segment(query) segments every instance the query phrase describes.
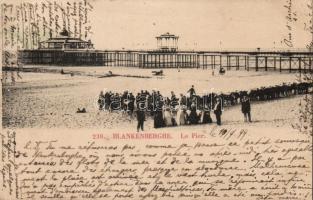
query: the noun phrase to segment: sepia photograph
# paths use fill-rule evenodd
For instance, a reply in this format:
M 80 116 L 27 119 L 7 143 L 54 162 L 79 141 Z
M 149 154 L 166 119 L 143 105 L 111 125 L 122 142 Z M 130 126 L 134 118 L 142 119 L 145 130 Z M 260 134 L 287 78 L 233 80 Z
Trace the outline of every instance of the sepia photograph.
M 313 74 L 313 0 L 100 0 L 1 0 L 1 6 L 2 120 L 1 139 L 1 185 L 0 200 L 19 199 L 127 199 L 142 200 L 197 199 L 202 200 L 211 199 L 284 200 L 289 199 L 312 200 Z

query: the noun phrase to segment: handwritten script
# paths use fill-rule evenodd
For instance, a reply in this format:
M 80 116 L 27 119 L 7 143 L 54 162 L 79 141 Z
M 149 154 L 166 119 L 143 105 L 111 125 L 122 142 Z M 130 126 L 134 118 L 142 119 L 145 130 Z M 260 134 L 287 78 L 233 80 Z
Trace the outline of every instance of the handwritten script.
M 312 173 L 312 145 L 311 140 L 303 138 L 293 139 L 281 137 L 267 137 L 248 134 L 242 135 L 240 130 L 232 132 L 232 136 L 207 134 L 205 138 L 197 140 L 176 139 L 176 133 L 171 133 L 173 140 L 169 141 L 134 141 L 130 140 L 117 142 L 111 138 L 104 140 L 83 140 L 84 135 L 80 135 L 80 140 L 74 140 L 77 136 L 69 134 L 72 139 L 61 139 L 62 135 L 54 133 L 52 137 L 34 137 L 38 140 L 25 140 L 26 136 L 20 136 L 21 143 L 16 137 L 16 132 L 9 131 L 2 135 L 2 160 L 4 164 L 1 169 L 3 182 L 2 187 L 12 196 L 18 199 L 83 199 L 87 198 L 94 199 L 199 199 L 310 199 L 312 195 L 311 177 Z
M 74 1 L 63 1 L 65 2 L 45 0 L 47 1 L 29 3 L 25 2 L 12 4 L 5 0 L 6 3 L 1 3 L 1 25 L 0 25 L 2 36 L 2 44 L 1 48 L 3 57 L 2 62 L 2 66 L 7 67 L 22 67 L 22 58 L 18 56 L 18 51 L 25 49 L 36 49 L 40 47 L 40 43 L 52 37 L 58 37 L 62 30 L 68 30 L 69 36 L 86 40 L 90 39 L 92 34 L 91 23 L 89 16 L 93 10 L 93 6 L 86 0 Z M 14 84 L 16 78 L 21 78 L 12 73 L 10 74 L 4 71 L 4 77 L 3 81 L 6 82 L 9 77 Z

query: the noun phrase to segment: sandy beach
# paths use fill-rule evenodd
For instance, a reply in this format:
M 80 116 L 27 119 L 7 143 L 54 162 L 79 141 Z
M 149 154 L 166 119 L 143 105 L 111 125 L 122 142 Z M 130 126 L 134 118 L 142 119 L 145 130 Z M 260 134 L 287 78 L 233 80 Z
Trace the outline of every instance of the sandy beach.
M 128 127 L 135 130 L 136 124 L 136 120 L 120 112 L 116 112 L 110 113 L 106 111 L 99 111 L 97 105 L 97 99 L 101 90 L 106 91 L 121 92 L 127 89 L 135 94 L 141 90 L 158 90 L 165 96 L 169 95 L 172 90 L 178 95 L 181 93 L 185 94 L 191 85 L 195 85 L 196 91 L 199 94 L 210 91 L 217 92 L 227 92 L 239 90 L 249 90 L 255 88 L 285 83 L 291 83 L 296 81 L 296 74 L 284 74 L 264 72 L 229 71 L 224 75 L 218 75 L 212 76 L 212 70 L 183 69 L 179 72 L 175 69 L 164 69 L 164 76 L 159 77 L 151 75 L 151 69 L 135 70 L 128 68 L 101 67 L 70 67 L 64 69 L 65 72 L 72 71 L 80 72 L 81 76 L 75 76 L 46 73 L 20 73 L 22 79 L 17 79 L 15 84 L 8 82 L 3 84 L 3 126 L 15 128 L 103 128 L 110 129 L 123 126 Z M 266 125 L 277 126 L 290 126 L 290 122 L 295 120 L 299 102 L 302 96 L 297 96 L 291 98 L 265 102 L 252 103 L 252 118 L 254 122 L 250 126 L 262 126 Z M 243 124 L 243 117 L 239 106 L 234 106 L 225 110 L 222 116 L 223 124 L 234 125 L 239 125 Z M 90 75 L 103 75 L 109 71 L 112 71 L 114 74 L 132 76 L 148 76 L 151 78 L 117 77 L 98 78 Z M 151 117 L 148 117 L 145 126 L 146 130 L 153 130 L 153 122 Z M 77 108 L 81 108 L 86 108 L 87 113 L 76 114 Z M 198 125 L 197 127 L 203 128 L 210 125 Z M 212 112 L 213 121 L 215 119 Z

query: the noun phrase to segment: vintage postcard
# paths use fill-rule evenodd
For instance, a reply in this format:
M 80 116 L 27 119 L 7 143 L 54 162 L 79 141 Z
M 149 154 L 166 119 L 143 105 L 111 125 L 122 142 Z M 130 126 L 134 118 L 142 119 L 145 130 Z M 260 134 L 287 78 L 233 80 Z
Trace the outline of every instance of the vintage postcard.
M 263 200 L 312 200 L 313 52 L 313 0 L 307 0 L 1 0 L 1 102 L 1 125 L 0 200 L 44 200 L 48 199 L 65 200 L 97 199 L 102 200 Z

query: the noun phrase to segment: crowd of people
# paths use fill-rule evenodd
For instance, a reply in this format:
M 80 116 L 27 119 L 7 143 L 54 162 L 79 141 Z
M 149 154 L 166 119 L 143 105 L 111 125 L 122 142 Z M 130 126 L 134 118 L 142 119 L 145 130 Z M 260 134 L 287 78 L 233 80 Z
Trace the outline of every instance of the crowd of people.
M 110 111 L 119 110 L 129 114 L 132 118 L 135 112 L 138 122 L 137 127 L 137 131 L 144 130 L 144 122 L 147 115 L 152 116 L 154 120 L 154 127 L 157 128 L 171 126 L 194 124 L 201 124 L 212 123 L 211 111 L 213 111 L 218 125 L 221 125 L 221 117 L 224 106 L 232 106 L 240 103 L 242 112 L 244 117 L 244 121 L 251 122 L 251 110 L 250 101 L 263 101 L 286 97 L 292 95 L 309 93 L 312 89 L 312 84 L 304 82 L 301 83 L 285 84 L 269 87 L 264 87 L 249 91 L 238 91 L 227 94 L 219 94 L 213 93 L 202 95 L 197 95 L 193 85 L 187 92 L 188 95 L 180 94 L 178 98 L 172 90 L 170 97 L 165 97 L 158 91 L 153 90 L 152 92 L 144 91 L 143 90 L 135 95 L 131 92 L 125 91 L 121 94 L 109 91 L 105 93 L 101 92 L 99 96 L 98 103 L 100 110 L 106 110 Z

